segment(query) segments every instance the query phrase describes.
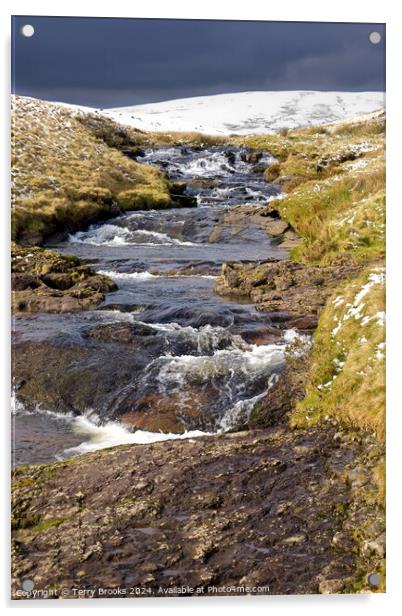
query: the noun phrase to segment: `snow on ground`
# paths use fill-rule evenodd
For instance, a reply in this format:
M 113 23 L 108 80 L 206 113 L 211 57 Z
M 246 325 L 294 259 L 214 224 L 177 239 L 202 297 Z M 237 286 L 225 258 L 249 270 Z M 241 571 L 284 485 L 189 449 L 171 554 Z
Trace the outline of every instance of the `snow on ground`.
M 333 336 L 337 335 L 346 321 L 353 318 L 361 323 L 362 327 L 375 318 L 379 326 L 383 326 L 385 321 L 385 312 L 378 312 L 371 316 L 367 315 L 365 317 L 362 313 L 366 305 L 362 300 L 367 296 L 374 285 L 385 285 L 385 272 L 380 270 L 379 273 L 374 271 L 369 274 L 368 280 L 357 293 L 355 296 L 353 304 L 346 304 L 347 311 L 344 312 L 342 320 L 335 316 L 336 325 L 332 331 Z M 342 297 L 339 296 L 332 301 L 335 307 L 341 306 L 344 302 Z
M 181 99 L 114 109 L 102 110 L 102 113 L 123 124 L 130 125 L 143 130 L 156 131 L 195 131 L 208 134 L 259 134 L 278 131 L 282 128 L 293 128 L 317 125 L 350 119 L 382 109 L 385 105 L 385 94 L 381 92 L 332 92 L 310 91 L 259 91 L 251 92 L 232 93 Z

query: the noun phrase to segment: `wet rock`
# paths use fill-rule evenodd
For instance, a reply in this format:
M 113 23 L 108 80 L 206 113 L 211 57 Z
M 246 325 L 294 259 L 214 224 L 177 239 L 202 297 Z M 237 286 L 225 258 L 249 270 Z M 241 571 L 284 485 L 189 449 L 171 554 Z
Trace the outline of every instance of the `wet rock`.
M 218 186 L 222 183 L 221 181 L 214 178 L 204 177 L 198 177 L 193 179 L 192 179 L 188 182 L 188 186 L 195 189 L 199 188 L 204 189 L 212 188 Z
M 39 277 L 35 275 L 28 273 L 22 273 L 12 273 L 11 278 L 11 287 L 13 291 L 22 291 L 36 289 L 41 285 L 41 281 Z
M 293 315 L 286 324 L 290 328 L 294 328 L 304 332 L 307 331 L 312 331 L 316 329 L 318 323 L 318 319 L 317 315 L 307 315 L 303 316 Z
M 213 228 L 213 229 L 208 237 L 208 242 L 210 243 L 214 243 L 222 241 L 222 236 L 224 232 L 224 231 L 221 227 L 217 226 Z
M 183 276 L 188 275 L 188 276 L 199 275 L 208 275 L 215 276 L 219 274 L 220 270 L 220 266 L 215 264 L 214 262 L 197 262 L 195 263 L 185 264 L 177 267 L 173 269 L 160 271 L 155 271 L 156 274 L 164 275 L 169 276 L 175 276 L 179 275 Z
M 286 372 L 279 376 L 278 380 L 268 391 L 263 398 L 256 402 L 251 412 L 248 423 L 249 429 L 258 428 L 264 428 L 276 425 L 286 420 L 286 417 L 292 407 L 292 398 Z
M 232 151 L 231 151 L 227 150 L 229 151 L 224 151 L 223 153 L 227 159 L 230 165 L 234 166 L 236 163 L 236 154 Z
M 272 204 L 263 207 L 249 206 L 244 205 L 240 206 L 232 206 L 229 210 L 225 212 L 216 228 L 217 237 L 220 233 L 230 228 L 232 235 L 234 232 L 238 233 L 247 228 L 252 224 L 258 225 L 261 228 L 272 238 L 271 243 L 286 248 L 292 248 L 298 244 L 300 240 L 290 225 L 286 221 L 282 221 L 280 217 L 279 212 Z
M 52 289 L 62 290 L 63 291 L 71 288 L 75 284 L 73 275 L 68 273 L 51 273 L 51 272 L 41 277 L 41 280 L 46 286 Z
M 153 336 L 157 335 L 157 331 L 151 327 L 141 323 L 129 324 L 131 323 L 115 323 L 113 324 L 101 324 L 87 330 L 84 334 L 86 336 L 93 339 L 105 342 L 114 342 L 124 344 L 134 344 L 138 336 Z
M 179 181 L 174 181 L 176 182 L 171 182 L 170 186 L 170 190 L 172 194 L 178 195 L 182 195 L 185 194 L 186 190 L 187 187 L 185 182 Z
M 122 390 L 133 383 L 150 358 L 150 350 L 141 344 L 141 353 L 138 353 L 138 346 L 112 343 L 106 345 L 96 340 L 78 340 L 60 335 L 57 340 L 30 342 L 15 342 L 13 349 L 13 375 L 19 398 L 29 410 L 39 405 L 43 408 L 62 413 L 84 414 L 90 409 L 96 408 L 100 418 L 113 418 L 113 410 Z
M 240 333 L 243 339 L 247 342 L 251 344 L 261 345 L 274 344 L 280 342 L 282 334 L 277 328 L 273 326 L 271 327 L 267 326 L 259 327 L 246 327 L 240 329 Z
M 309 368 L 308 356 L 304 353 L 299 355 L 291 350 L 285 355 L 286 365 L 284 369 L 277 377 L 264 396 L 257 401 L 251 411 L 248 423 L 249 429 L 261 428 L 265 428 L 286 423 L 290 412 L 295 406 L 304 396 L 304 388 Z
M 190 195 L 182 194 L 177 194 L 171 193 L 171 197 L 173 202 L 176 207 L 184 207 L 182 208 L 191 207 L 195 207 L 197 206 L 197 202 L 196 198 Z
M 138 157 L 142 157 L 145 156 L 145 151 L 141 148 L 137 146 L 133 146 L 135 147 L 126 147 L 120 150 L 126 156 L 130 158 L 130 159 L 137 160 Z
M 233 334 L 224 329 L 199 331 L 185 328 L 159 329 L 145 323 L 123 321 L 80 327 L 77 332 L 61 323 L 60 332 L 47 333 L 46 338 L 31 342 L 16 338 L 13 347 L 13 374 L 19 400 L 30 410 L 38 405 L 42 408 L 62 413 L 84 414 L 94 408 L 102 420 L 119 419 L 143 430 L 181 433 L 193 429 L 214 431 L 226 410 L 232 406 L 230 392 L 236 393 L 236 387 L 243 377 L 240 367 L 231 372 L 224 361 L 214 360 L 214 351 L 233 348 Z M 250 375 L 243 394 L 251 398 L 255 391 L 263 391 L 267 377 L 263 371 Z M 188 355 L 195 359 L 188 367 L 185 359 Z M 235 339 L 240 350 L 242 343 L 240 339 Z
M 245 162 L 252 164 L 254 164 L 258 163 L 263 156 L 263 152 L 259 150 L 253 150 L 253 151 L 241 153 L 240 158 Z
M 167 433 L 182 433 L 193 428 L 199 429 L 203 412 L 207 406 L 210 399 L 208 392 L 195 389 L 191 392 L 187 386 L 183 396 L 178 393 L 169 395 L 157 394 L 148 394 L 138 399 L 131 399 L 129 396 L 120 403 L 118 412 L 120 420 L 138 429 L 154 432 L 161 431 Z
M 187 186 L 185 182 L 181 181 L 174 181 L 170 183 L 170 195 L 175 206 L 176 207 L 197 207 L 197 199 L 193 196 L 187 193 Z

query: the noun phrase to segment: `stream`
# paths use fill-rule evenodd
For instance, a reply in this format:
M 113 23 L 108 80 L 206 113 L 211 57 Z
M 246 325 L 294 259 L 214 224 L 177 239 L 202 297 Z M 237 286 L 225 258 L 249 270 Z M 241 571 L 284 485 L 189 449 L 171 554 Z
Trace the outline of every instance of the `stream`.
M 46 462 L 122 443 L 146 443 L 173 438 L 185 438 L 235 429 L 243 425 L 254 404 L 274 382 L 284 363 L 284 351 L 295 332 L 274 333 L 268 317 L 249 303 L 235 298 L 218 296 L 213 289 L 224 261 L 256 261 L 271 258 L 286 258 L 288 253 L 272 244 L 264 230 L 254 223 L 231 226 L 224 223 L 224 216 L 233 205 L 261 205 L 279 195 L 279 188 L 263 180 L 261 169 L 275 160 L 266 153 L 257 163 L 248 160 L 248 150 L 240 148 L 208 148 L 166 147 L 146 149 L 139 161 L 159 166 L 171 180 L 186 182 L 186 193 L 197 199 L 197 207 L 131 212 L 71 235 L 65 241 L 48 245 L 63 254 L 75 254 L 115 281 L 119 290 L 108 294 L 98 309 L 71 314 L 34 314 L 18 316 L 14 319 L 15 340 L 38 343 L 55 340 L 105 353 L 111 366 L 120 360 L 123 347 L 110 342 L 110 332 L 130 326 L 135 348 L 127 358 L 132 374 L 121 390 L 111 382 L 107 395 L 83 413 L 61 413 L 51 408 L 26 409 L 16 397 L 13 401 L 14 442 L 13 453 L 15 464 Z M 170 408 L 173 402 L 184 429 L 133 429 L 128 418 L 139 409 Z

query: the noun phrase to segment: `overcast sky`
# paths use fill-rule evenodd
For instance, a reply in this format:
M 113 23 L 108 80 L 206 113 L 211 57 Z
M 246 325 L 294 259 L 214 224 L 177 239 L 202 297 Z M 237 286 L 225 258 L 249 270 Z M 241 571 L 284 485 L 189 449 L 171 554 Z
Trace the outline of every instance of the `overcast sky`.
M 172 20 L 42 17 L 19 16 L 13 19 L 13 62 L 12 81 L 14 93 L 46 99 L 99 107 L 113 107 L 210 94 L 258 90 L 300 90 L 381 91 L 385 89 L 384 63 L 385 59 L 385 26 L 377 24 L 351 24 Z M 21 35 L 21 26 L 32 23 L 36 33 L 29 39 Z M 376 46 L 369 42 L 368 36 L 371 31 L 381 32 L 382 42 Z

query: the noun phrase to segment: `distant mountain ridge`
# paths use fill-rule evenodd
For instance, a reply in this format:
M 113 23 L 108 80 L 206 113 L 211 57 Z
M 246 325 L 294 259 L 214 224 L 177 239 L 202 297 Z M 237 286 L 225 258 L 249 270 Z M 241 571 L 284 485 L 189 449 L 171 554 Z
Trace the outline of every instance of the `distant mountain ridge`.
M 281 129 L 314 126 L 343 120 L 380 110 L 385 107 L 385 92 L 333 92 L 311 91 L 277 91 L 267 92 L 250 92 L 232 93 L 181 99 L 103 110 L 102 113 L 121 123 L 133 126 L 143 130 L 161 132 L 168 131 L 195 131 L 208 134 L 259 134 L 277 131 Z

